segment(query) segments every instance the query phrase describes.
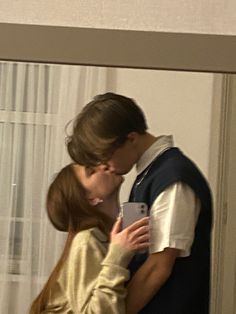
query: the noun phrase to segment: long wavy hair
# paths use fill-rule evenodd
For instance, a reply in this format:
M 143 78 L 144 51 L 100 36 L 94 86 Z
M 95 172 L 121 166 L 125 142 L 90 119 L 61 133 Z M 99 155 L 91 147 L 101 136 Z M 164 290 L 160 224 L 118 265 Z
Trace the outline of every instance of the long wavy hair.
M 46 204 L 47 213 L 50 221 L 57 230 L 66 232 L 68 233 L 66 242 L 63 251 L 59 260 L 44 286 L 42 290 L 32 304 L 30 309 L 29 314 L 40 314 L 45 310 L 48 300 L 50 292 L 57 279 L 61 269 L 68 256 L 73 238 L 79 232 L 94 227 L 100 228 L 104 233 L 108 235 L 112 224 L 111 218 L 94 207 L 95 206 L 90 205 L 86 196 L 86 191 L 76 176 L 72 163 L 66 166 L 58 173 L 48 189 Z

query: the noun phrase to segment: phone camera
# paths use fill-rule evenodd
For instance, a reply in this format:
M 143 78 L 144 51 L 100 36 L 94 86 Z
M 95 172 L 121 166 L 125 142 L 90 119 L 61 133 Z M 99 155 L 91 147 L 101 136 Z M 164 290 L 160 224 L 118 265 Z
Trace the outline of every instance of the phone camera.
M 144 214 L 145 213 L 144 209 L 141 209 L 141 214 Z

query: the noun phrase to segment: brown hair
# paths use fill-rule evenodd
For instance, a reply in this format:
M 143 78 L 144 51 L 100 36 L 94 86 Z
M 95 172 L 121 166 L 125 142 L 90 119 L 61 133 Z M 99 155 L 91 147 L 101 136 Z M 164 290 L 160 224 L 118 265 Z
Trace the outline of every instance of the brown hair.
M 90 166 L 94 166 L 100 162 L 108 160 L 116 148 L 120 147 L 126 140 L 129 133 L 134 131 L 144 135 L 147 129 L 146 121 L 143 112 L 133 99 L 120 95 L 112 93 L 107 93 L 105 94 L 95 96 L 93 100 L 86 105 L 76 118 L 74 122 L 72 135 L 67 138 L 67 149 L 72 159 L 80 164 Z
M 79 231 L 88 229 L 94 227 L 99 227 L 104 233 L 108 235 L 112 222 L 110 218 L 90 205 L 86 197 L 85 198 L 86 192 L 79 180 L 76 176 L 73 167 L 73 163 L 64 167 L 57 175 L 51 184 L 48 191 L 46 204 L 48 217 L 55 228 L 60 231 L 65 231 L 69 233 L 61 256 L 59 260 L 42 290 L 31 306 L 29 314 L 40 314 L 46 307 L 50 292 L 53 287 L 61 269 L 69 253 L 72 241 L 74 237 Z

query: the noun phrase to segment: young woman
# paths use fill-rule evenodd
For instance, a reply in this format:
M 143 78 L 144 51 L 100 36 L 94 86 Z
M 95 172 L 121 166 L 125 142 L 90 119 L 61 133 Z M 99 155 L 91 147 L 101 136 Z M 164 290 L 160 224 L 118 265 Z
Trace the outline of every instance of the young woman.
M 126 313 L 125 306 L 126 291 L 125 284 L 129 277 L 128 265 L 135 252 L 148 247 L 149 243 L 148 228 L 148 218 L 142 219 L 121 231 L 121 219 L 117 218 L 119 210 L 118 196 L 120 187 L 123 180 L 122 176 L 112 173 L 104 166 L 98 166 L 96 170 L 75 164 L 69 164 L 59 172 L 49 188 L 47 198 L 47 212 L 50 220 L 56 229 L 68 232 L 67 240 L 62 255 L 44 287 L 31 306 L 30 314 L 42 313 L 73 314 L 87 314 L 91 313 L 102 314 L 121 314 Z

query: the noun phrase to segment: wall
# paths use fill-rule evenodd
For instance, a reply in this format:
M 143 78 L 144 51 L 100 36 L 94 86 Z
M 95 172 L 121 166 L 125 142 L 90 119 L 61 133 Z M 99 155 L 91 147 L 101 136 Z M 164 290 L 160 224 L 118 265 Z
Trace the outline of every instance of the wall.
M 173 134 L 175 144 L 180 147 L 190 157 L 195 161 L 206 176 L 209 176 L 210 145 L 211 137 L 212 102 L 213 86 L 213 74 L 185 72 L 178 72 L 150 70 L 124 69 L 117 69 L 113 72 L 116 78 L 110 89 L 114 91 L 128 96 L 135 99 L 145 112 L 150 132 L 156 135 L 165 134 Z M 129 190 L 135 174 L 135 170 L 128 175 L 121 191 L 121 197 L 123 201 L 127 200 Z
M 208 0 L 191 1 L 181 0 L 177 1 L 165 0 L 137 0 L 121 1 L 115 0 L 111 1 L 83 0 L 72 0 L 68 1 L 60 0 L 49 1 L 45 0 L 15 0 L 11 1 L 5 0 L 0 0 L 0 22 L 11 23 L 68 26 L 96 28 L 121 29 L 152 31 L 179 32 L 216 34 L 236 34 L 236 2 L 233 0 Z
M 175 143 L 194 160 L 209 180 L 213 192 L 214 204 L 216 199 L 218 180 L 219 129 L 220 125 L 219 121 L 221 104 L 221 91 L 222 76 L 214 74 L 183 72 L 177 72 L 146 70 L 116 69 L 113 74 L 113 81 L 110 82 L 110 90 L 129 96 L 135 99 L 145 112 L 151 133 L 158 135 L 163 134 L 173 134 Z M 226 313 L 221 311 L 222 289 L 222 278 L 221 278 L 224 254 L 219 239 L 223 235 L 218 233 L 219 227 L 219 216 L 218 207 L 215 207 L 214 222 L 212 241 L 212 272 L 211 313 L 217 314 Z M 136 174 L 134 168 L 126 177 L 121 189 L 121 201 L 127 201 L 132 184 Z M 232 297 L 227 305 L 227 309 L 232 308 Z M 233 281 L 228 283 L 227 288 L 232 286 Z M 227 256 L 226 261 L 230 258 Z

